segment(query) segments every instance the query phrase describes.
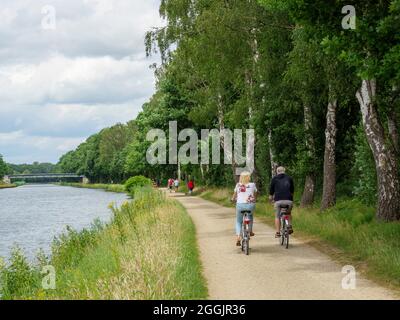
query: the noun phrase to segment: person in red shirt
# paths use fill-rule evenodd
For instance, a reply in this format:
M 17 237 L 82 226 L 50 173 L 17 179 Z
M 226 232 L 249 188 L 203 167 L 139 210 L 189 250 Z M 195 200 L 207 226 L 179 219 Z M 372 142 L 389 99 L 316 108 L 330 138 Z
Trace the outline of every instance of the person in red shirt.
M 194 181 L 191 179 L 190 179 L 187 185 L 189 190 L 189 194 L 191 195 L 194 189 L 195 185 L 194 186 Z
M 170 178 L 168 181 L 168 187 L 171 194 L 173 187 L 174 183 L 174 179 Z

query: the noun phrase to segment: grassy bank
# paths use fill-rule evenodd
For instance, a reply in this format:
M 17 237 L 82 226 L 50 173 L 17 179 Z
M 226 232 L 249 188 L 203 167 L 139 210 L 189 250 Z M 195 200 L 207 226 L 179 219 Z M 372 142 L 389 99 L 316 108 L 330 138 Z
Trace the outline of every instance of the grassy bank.
M 0 184 L 0 189 L 4 189 L 13 188 L 17 187 L 17 185 L 13 184 Z
M 124 185 L 118 184 L 92 184 L 74 183 L 60 183 L 61 186 L 67 186 L 79 188 L 96 189 L 101 189 L 109 192 L 124 193 L 126 192 Z
M 362 204 L 356 200 L 339 200 L 336 206 L 324 213 L 320 212 L 318 208 L 302 209 L 297 207 L 293 212 L 293 222 L 296 235 L 308 240 L 310 244 L 318 247 L 330 255 L 338 261 L 355 266 L 357 270 L 386 286 L 399 290 L 400 286 L 400 223 L 380 223 L 375 220 L 375 209 Z M 234 206 L 230 201 L 232 194 L 231 190 L 223 189 L 210 189 L 206 191 L 198 193 L 203 198 L 220 204 L 224 206 Z M 255 215 L 272 226 L 274 222 L 274 211 L 272 205 L 268 203 L 265 196 L 258 201 Z
M 114 214 L 112 221 L 105 225 L 97 222 L 88 230 L 77 232 L 70 230 L 53 242 L 51 260 L 39 255 L 38 262 L 35 266 L 29 265 L 19 251 L 15 251 L 9 264 L 0 266 L 0 277 L 2 284 L 2 294 L 4 299 L 165 299 L 203 299 L 208 296 L 201 270 L 195 236 L 194 225 L 182 206 L 175 201 L 166 198 L 164 194 L 148 188 L 135 193 L 135 200 L 124 204 L 121 208 L 110 207 Z M 56 290 L 44 290 L 41 285 L 42 277 L 40 271 L 44 265 L 54 266 L 56 273 Z

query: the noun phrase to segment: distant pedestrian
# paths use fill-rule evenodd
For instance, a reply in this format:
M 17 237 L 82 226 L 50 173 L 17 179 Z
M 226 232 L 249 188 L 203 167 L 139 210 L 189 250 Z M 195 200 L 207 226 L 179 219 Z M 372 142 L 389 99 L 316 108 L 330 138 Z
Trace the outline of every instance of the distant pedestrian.
M 174 179 L 170 178 L 168 181 L 168 187 L 170 194 L 172 191 L 174 183 Z
M 187 185 L 187 186 L 189 190 L 189 195 L 191 195 L 195 187 L 195 185 L 193 179 L 190 179 Z
M 179 180 L 177 179 L 176 178 L 174 182 L 175 192 L 177 192 L 179 188 Z

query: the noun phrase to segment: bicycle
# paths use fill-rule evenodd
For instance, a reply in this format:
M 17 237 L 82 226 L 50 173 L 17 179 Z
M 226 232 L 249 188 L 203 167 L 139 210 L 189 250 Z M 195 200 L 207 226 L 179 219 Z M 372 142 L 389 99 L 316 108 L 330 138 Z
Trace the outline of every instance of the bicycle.
M 250 245 L 249 247 L 250 237 L 250 227 L 251 221 L 250 214 L 251 216 L 251 211 L 245 210 L 240 212 L 243 214 L 242 227 L 242 235 L 241 246 L 242 252 L 243 252 L 247 255 L 249 255 L 250 251 Z
M 280 213 L 279 211 L 280 223 L 281 227 L 280 232 L 281 236 L 279 240 L 281 246 L 285 246 L 287 250 L 289 247 L 289 240 L 291 232 L 290 217 L 291 214 L 289 205 L 283 205 L 281 206 L 280 207 Z

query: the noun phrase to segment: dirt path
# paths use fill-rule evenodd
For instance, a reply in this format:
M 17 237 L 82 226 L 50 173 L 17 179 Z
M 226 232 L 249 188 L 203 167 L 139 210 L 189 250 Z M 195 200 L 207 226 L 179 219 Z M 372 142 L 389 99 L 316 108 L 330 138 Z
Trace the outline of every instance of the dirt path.
M 356 280 L 356 289 L 350 289 L 346 290 L 342 288 L 342 280 L 346 275 L 342 273 L 342 266 L 332 261 L 329 257 L 299 240 L 291 237 L 291 247 L 287 250 L 282 248 L 274 237 L 274 230 L 265 224 L 255 221 L 254 231 L 256 235 L 250 243 L 251 249 L 250 256 L 246 256 L 235 246 L 234 235 L 234 209 L 224 207 L 197 197 L 186 197 L 179 193 L 170 195 L 181 202 L 192 218 L 196 226 L 199 248 L 205 276 L 208 286 L 210 299 L 226 299 L 230 300 L 243 299 L 267 300 L 274 299 L 332 299 L 336 300 L 351 299 L 398 299 L 393 293 L 357 275 Z

